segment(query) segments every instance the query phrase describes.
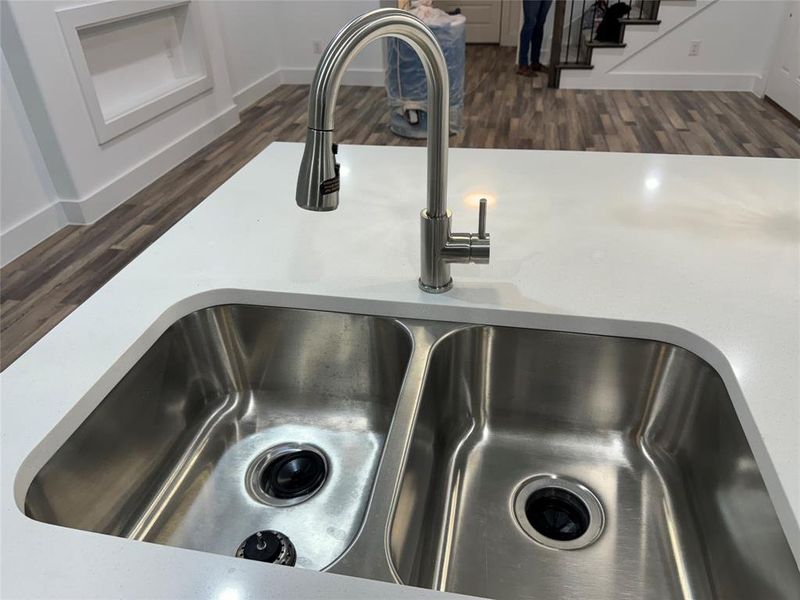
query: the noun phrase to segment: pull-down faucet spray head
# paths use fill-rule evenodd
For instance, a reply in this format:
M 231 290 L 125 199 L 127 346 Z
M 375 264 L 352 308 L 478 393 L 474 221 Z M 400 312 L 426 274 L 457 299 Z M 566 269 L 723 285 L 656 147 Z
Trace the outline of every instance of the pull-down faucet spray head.
M 336 145 L 332 142 L 333 131 L 319 130 L 309 127 L 296 190 L 296 204 L 302 208 L 313 211 L 332 211 L 338 207 L 339 197 L 339 165 L 335 162 Z

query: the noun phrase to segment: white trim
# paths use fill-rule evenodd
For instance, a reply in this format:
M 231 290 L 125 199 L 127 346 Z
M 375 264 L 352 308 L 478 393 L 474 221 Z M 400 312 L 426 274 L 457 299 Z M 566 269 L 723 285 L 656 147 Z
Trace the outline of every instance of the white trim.
M 58 231 L 67 224 L 83 225 L 92 223 L 126 201 L 142 189 L 238 124 L 238 111 L 236 105 L 231 105 L 226 110 L 193 130 L 178 140 L 147 158 L 113 181 L 81 200 L 62 200 L 58 201 L 0 234 L 0 265 L 5 265 Z
M 233 99 L 240 113 L 271 92 L 283 83 L 283 74 L 280 69 L 276 69 L 258 80 L 247 86 L 240 91 L 234 94 Z
M 232 128 L 239 123 L 237 106 L 232 105 L 224 111 L 166 147 L 146 158 L 118 178 L 81 200 L 62 200 L 61 204 L 69 223 L 80 224 L 92 223 L 120 205 L 142 189 Z
M 211 72 L 209 55 L 196 7 L 188 0 L 108 0 L 101 2 L 60 9 L 56 13 L 67 48 L 98 142 L 102 144 L 211 89 L 214 84 Z M 187 31 L 192 33 L 190 44 L 199 54 L 201 71 L 182 81 L 177 80 L 174 87 L 120 114 L 108 116 L 104 115 L 80 38 L 79 31 L 112 23 L 126 21 L 158 12 L 174 10 L 178 8 L 186 9 Z
M 385 82 L 385 74 L 383 68 L 362 68 L 358 69 L 348 68 L 344 75 L 342 85 L 369 86 L 383 86 Z M 282 76 L 282 82 L 286 84 L 311 84 L 316 68 L 307 68 L 284 68 L 281 70 Z
M 63 209 L 59 202 L 55 202 L 0 234 L 0 265 L 4 266 L 58 231 L 67 224 Z
M 762 98 L 766 95 L 767 80 L 767 76 L 756 76 L 757 78 L 753 85 L 752 92 L 759 97 Z
M 560 89 L 612 89 L 661 90 L 716 91 L 747 91 L 758 93 L 763 87 L 762 75 L 749 73 L 703 73 L 691 72 L 657 73 L 616 72 L 606 73 L 600 78 L 593 76 L 593 70 L 564 70 L 561 74 Z

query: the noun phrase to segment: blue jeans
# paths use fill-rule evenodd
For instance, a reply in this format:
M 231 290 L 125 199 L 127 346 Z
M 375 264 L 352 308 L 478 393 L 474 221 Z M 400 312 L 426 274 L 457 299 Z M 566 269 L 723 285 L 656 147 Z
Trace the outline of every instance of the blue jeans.
M 520 34 L 519 57 L 518 65 L 525 66 L 539 64 L 543 35 L 543 31 L 547 16 L 552 0 L 523 0 L 523 11 L 524 19 Z

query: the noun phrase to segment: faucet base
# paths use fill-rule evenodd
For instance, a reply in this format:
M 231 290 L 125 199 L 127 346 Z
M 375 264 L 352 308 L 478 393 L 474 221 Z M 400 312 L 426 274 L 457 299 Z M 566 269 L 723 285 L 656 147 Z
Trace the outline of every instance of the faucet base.
M 453 286 L 453 280 L 451 277 L 445 285 L 436 287 L 430 286 L 424 283 L 423 283 L 421 279 L 418 280 L 419 288 L 425 292 L 434 294 L 438 294 L 446 292 L 450 290 Z

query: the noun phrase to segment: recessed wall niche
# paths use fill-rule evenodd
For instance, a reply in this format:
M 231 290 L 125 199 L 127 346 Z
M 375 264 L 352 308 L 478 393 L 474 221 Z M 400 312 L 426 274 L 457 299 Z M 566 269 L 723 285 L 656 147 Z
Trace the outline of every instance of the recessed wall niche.
M 100 144 L 136 127 L 211 88 L 213 84 L 208 61 L 208 54 L 196 6 L 189 0 L 111 0 L 59 10 L 57 14 L 97 138 Z

